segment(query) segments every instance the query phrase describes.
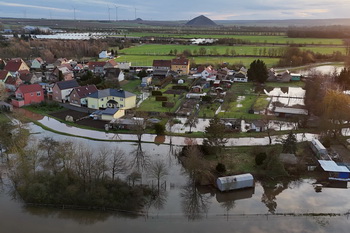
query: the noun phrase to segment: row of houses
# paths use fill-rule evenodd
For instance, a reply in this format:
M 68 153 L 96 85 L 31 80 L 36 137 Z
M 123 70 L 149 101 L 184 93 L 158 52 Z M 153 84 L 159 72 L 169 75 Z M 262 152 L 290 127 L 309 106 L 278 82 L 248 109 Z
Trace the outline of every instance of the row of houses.
M 110 89 L 98 90 L 95 85 L 80 86 L 75 80 L 70 80 L 68 81 L 63 81 L 55 83 L 52 89 L 52 97 L 54 101 L 67 102 L 73 105 L 81 107 L 87 107 L 91 109 L 104 110 L 110 113 L 114 111 L 113 115 L 117 114 L 119 117 L 124 115 L 124 110 L 134 108 L 136 105 L 136 95 L 130 92 L 122 90 Z M 15 92 L 15 97 L 12 101 L 12 104 L 17 107 L 37 103 L 44 101 L 44 94 L 43 87 L 39 84 L 33 84 L 29 85 L 20 85 Z

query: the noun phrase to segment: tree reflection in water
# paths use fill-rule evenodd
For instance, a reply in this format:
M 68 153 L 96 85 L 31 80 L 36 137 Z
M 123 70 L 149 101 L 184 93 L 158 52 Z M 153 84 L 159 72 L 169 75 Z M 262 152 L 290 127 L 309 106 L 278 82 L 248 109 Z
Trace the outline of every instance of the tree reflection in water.
M 124 214 L 115 212 L 95 211 L 70 210 L 66 209 L 66 210 L 44 207 L 38 207 L 26 206 L 23 211 L 33 215 L 48 218 L 55 218 L 67 220 L 72 220 L 82 225 L 91 225 L 95 224 L 99 222 L 104 222 L 112 216 L 119 217 L 132 218 L 136 218 L 139 216 L 136 214 Z
M 150 162 L 150 158 L 142 148 L 142 144 L 140 143 L 138 143 L 136 148 L 132 153 L 134 156 L 130 163 L 130 167 L 134 170 L 136 170 L 140 173 L 148 166 Z
M 180 195 L 182 199 L 181 203 L 183 211 L 188 220 L 192 221 L 197 220 L 202 218 L 204 214 L 207 214 L 208 210 L 208 206 L 210 203 L 210 197 L 207 196 L 200 193 L 196 187 L 195 182 L 191 179 L 189 179 L 189 180 L 185 186 L 183 186 Z
M 290 181 L 283 181 L 283 182 L 275 184 L 270 184 L 263 182 L 261 184 L 264 190 L 264 192 L 262 196 L 261 201 L 265 204 L 268 209 L 270 213 L 275 213 L 277 207 L 276 196 L 283 192 L 284 190 L 288 188 L 289 182 Z

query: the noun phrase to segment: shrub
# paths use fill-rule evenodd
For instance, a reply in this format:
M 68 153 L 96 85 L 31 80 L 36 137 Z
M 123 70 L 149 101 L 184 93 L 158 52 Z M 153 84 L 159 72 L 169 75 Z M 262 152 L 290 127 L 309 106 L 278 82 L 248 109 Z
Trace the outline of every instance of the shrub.
M 157 135 L 164 135 L 165 131 L 165 126 L 163 124 L 157 123 L 154 125 L 154 128 L 156 132 Z
M 255 162 L 257 166 L 258 164 L 258 166 L 263 164 L 263 163 L 267 157 L 267 154 L 263 152 L 264 153 L 258 153 L 255 157 Z
M 211 96 L 203 96 L 202 95 L 201 100 L 207 102 L 211 102 L 212 98 Z
M 166 107 L 171 108 L 175 106 L 176 105 L 172 102 L 162 102 L 162 107 Z
M 220 163 L 218 163 L 216 167 L 216 171 L 220 173 L 225 173 L 226 172 L 226 168 L 224 164 Z
M 160 91 L 152 91 L 152 96 L 162 96 L 162 92 Z
M 166 101 L 169 99 L 165 96 L 156 96 L 156 101 Z

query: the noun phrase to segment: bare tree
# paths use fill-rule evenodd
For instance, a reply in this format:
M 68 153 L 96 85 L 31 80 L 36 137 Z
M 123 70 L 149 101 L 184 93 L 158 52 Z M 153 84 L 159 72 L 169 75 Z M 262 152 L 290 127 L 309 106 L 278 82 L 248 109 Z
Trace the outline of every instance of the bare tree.
M 190 128 L 189 134 L 190 133 L 192 133 L 192 127 L 196 127 L 196 126 L 198 122 L 198 118 L 196 114 L 195 113 L 191 113 L 187 119 L 184 125 L 187 126 L 191 127 Z
M 113 181 L 115 178 L 116 174 L 123 173 L 125 173 L 126 172 L 128 168 L 127 163 L 125 157 L 125 153 L 120 149 L 116 146 L 112 151 L 109 160 L 109 168 L 111 173 L 112 179 Z
M 166 165 L 163 161 L 159 160 L 158 160 L 148 166 L 148 170 L 147 168 L 150 177 L 156 179 L 157 181 L 158 192 L 160 189 L 160 182 L 164 177 L 168 175 L 168 171 L 167 170 Z

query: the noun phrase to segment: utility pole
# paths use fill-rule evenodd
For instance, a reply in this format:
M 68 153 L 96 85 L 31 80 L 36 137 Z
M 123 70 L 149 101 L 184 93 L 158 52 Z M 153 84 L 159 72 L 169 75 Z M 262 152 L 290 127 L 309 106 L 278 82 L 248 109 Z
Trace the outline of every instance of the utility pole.
M 119 7 L 115 6 L 116 12 L 116 21 L 118 21 L 118 8 Z
M 110 9 L 111 9 L 108 5 L 108 11 L 109 21 L 111 21 L 110 14 Z

